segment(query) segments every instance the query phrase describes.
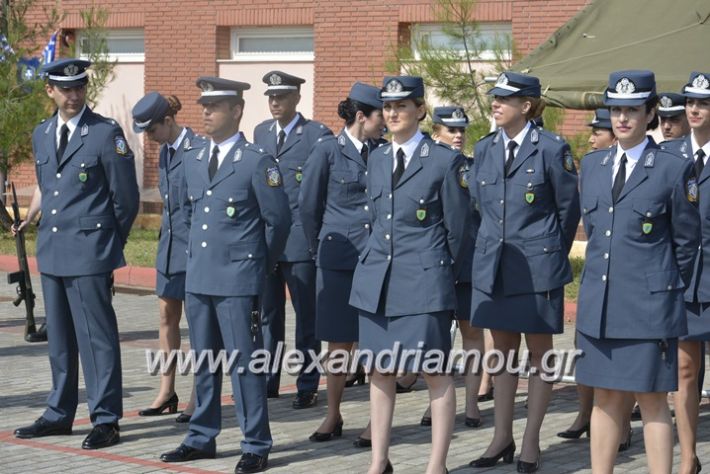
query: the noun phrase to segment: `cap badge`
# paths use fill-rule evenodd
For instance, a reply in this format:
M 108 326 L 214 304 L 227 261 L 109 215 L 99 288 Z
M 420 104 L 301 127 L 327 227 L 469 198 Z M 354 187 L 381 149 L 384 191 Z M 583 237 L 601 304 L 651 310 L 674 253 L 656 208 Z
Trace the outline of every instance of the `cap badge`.
M 669 108 L 673 106 L 673 103 L 671 98 L 667 96 L 662 96 L 660 99 L 660 105 L 665 108 Z
M 506 75 L 505 74 L 501 74 L 498 78 L 496 82 L 496 85 L 500 85 L 504 86 L 508 84 L 509 81 Z
M 282 80 L 281 76 L 275 73 L 274 73 L 270 75 L 269 78 L 270 85 L 280 85 L 282 84 Z
M 66 66 L 63 70 L 63 71 L 66 76 L 72 76 L 76 75 L 79 71 L 79 67 L 74 64 L 71 64 Z
M 693 79 L 692 86 L 696 88 L 702 89 L 706 89 L 710 88 L 710 81 L 702 74 L 700 74 Z
M 214 85 L 211 83 L 204 81 L 203 80 L 200 84 L 201 89 L 206 92 L 214 91 Z
M 459 109 L 455 109 L 452 114 L 452 118 L 457 119 L 462 119 L 464 118 L 464 114 L 463 110 Z
M 635 92 L 636 88 L 633 82 L 627 78 L 621 78 L 617 83 L 615 87 L 616 92 L 622 94 L 631 94 Z
M 397 93 L 402 92 L 404 88 L 402 84 L 402 83 L 395 79 L 393 79 L 388 82 L 386 86 L 386 91 L 392 93 Z

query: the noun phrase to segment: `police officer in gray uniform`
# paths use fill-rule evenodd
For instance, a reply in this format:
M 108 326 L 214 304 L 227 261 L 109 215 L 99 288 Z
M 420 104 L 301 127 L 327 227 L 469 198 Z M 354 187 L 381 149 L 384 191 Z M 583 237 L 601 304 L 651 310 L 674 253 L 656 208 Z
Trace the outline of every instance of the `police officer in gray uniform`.
M 610 108 L 612 126 L 618 141 L 617 147 L 588 153 L 582 160 L 580 186 L 584 226 L 588 241 L 578 303 L 577 324 L 577 346 L 583 353 L 576 363 L 576 382 L 593 387 L 595 404 L 591 420 L 591 447 L 592 465 L 601 472 L 612 472 L 624 425 L 618 422 L 626 417 L 625 398 L 632 392 L 639 403 L 644 423 L 644 436 L 650 472 L 671 472 L 672 463 L 673 429 L 667 402 L 667 392 L 676 390 L 678 377 L 678 337 L 686 334 L 687 324 L 684 291 L 691 277 L 699 243 L 700 225 L 696 204 L 698 193 L 691 160 L 663 150 L 646 136 L 646 130 L 653 127 L 657 100 L 654 74 L 650 71 L 616 71 L 610 75 L 603 102 Z
M 160 350 L 166 353 L 180 349 L 180 324 L 185 296 L 185 277 L 187 254 L 188 229 L 183 216 L 182 203 L 186 200 L 187 192 L 184 185 L 182 160 L 184 152 L 191 148 L 195 135 L 191 129 L 179 125 L 176 121 L 176 114 L 183 107 L 176 96 L 165 97 L 156 92 L 150 92 L 138 101 L 132 111 L 134 132 L 139 133 L 145 132 L 150 140 L 160 143 L 159 160 L 159 189 L 163 204 L 163 210 L 156 259 L 156 293 L 159 298 L 160 317 L 159 332 Z M 166 410 L 171 413 L 176 413 L 179 400 L 175 388 L 175 367 L 161 374 L 160 391 L 151 406 L 138 412 L 140 416 L 153 416 L 162 414 Z M 176 422 L 188 422 L 194 407 L 194 389 L 190 401 L 185 411 L 176 418 Z
M 259 317 L 258 297 L 262 292 L 266 273 L 272 270 L 285 245 L 290 224 L 290 215 L 279 169 L 273 158 L 258 147 L 247 142 L 239 129 L 244 106 L 243 91 L 249 88 L 249 84 L 212 77 L 200 77 L 197 82 L 202 91 L 199 103 L 203 105 L 204 128 L 211 141 L 194 142 L 183 158 L 184 174 L 190 202 L 186 210 L 190 227 L 186 282 L 186 312 L 189 322 L 191 347 L 197 352 L 226 350 L 228 355 L 237 350 L 240 354 L 230 374 L 238 421 L 244 437 L 241 443 L 242 457 L 235 469 L 236 473 L 260 472 L 266 469 L 272 439 L 269 427 L 265 377 L 248 368 L 253 352 L 263 348 Z M 210 373 L 206 363 L 196 368 L 196 405 L 185 440 L 178 448 L 160 456 L 164 462 L 179 462 L 215 456 L 217 436 L 221 426 L 221 371 Z
M 694 177 L 698 192 L 698 204 L 701 220 L 701 243 L 694 265 L 693 275 L 685 294 L 685 303 L 687 312 L 688 334 L 680 338 L 678 355 L 679 375 L 678 389 L 674 394 L 675 417 L 681 453 L 681 468 L 678 472 L 699 472 L 701 467 L 696 452 L 696 445 L 699 399 L 698 381 L 700 373 L 704 372 L 702 344 L 710 339 L 710 251 L 710 226 L 708 222 L 710 216 L 710 170 L 705 171 L 707 159 L 710 154 L 710 73 L 693 72 L 682 92 L 682 108 L 683 118 L 690 125 L 690 134 L 682 139 L 664 142 L 661 146 L 674 151 L 694 163 Z
M 506 71 L 500 75 L 495 85 L 488 93 L 493 96 L 492 111 L 498 130 L 479 141 L 474 150 L 475 163 L 469 179 L 471 194 L 481 219 L 473 261 L 472 325 L 491 329 L 495 349 L 507 355 L 518 351 L 523 333 L 530 353 L 532 372 L 529 383 L 529 407 L 520 458 L 517 465 L 518 472 L 535 472 L 540 466 L 539 434 L 552 390 L 551 384 L 542 378 L 544 353 L 552 349 L 552 335 L 563 332 L 563 286 L 573 280 L 568 257 L 580 217 L 577 175 L 569 146 L 560 137 L 534 125 L 530 120 L 541 115 L 545 106 L 538 77 Z M 471 467 L 490 467 L 501 458 L 511 463 L 516 446 L 513 437 L 513 408 L 518 379 L 517 374 L 506 370 L 496 377 L 494 438 L 483 456 L 471 463 Z
M 304 231 L 312 249 L 316 249 L 317 283 L 316 336 L 320 340 L 328 341 L 328 352 L 343 351 L 349 353 L 358 339 L 358 311 L 348 304 L 354 270 L 360 253 L 364 248 L 370 233 L 370 226 L 365 183 L 368 157 L 374 140 L 381 138 L 383 128 L 382 102 L 379 98 L 379 88 L 358 82 L 353 85 L 347 98 L 339 103 L 338 112 L 345 122 L 343 130 L 337 137 L 330 135 L 319 139 L 304 168 L 304 175 L 299 198 L 299 207 Z M 343 420 L 339 409 L 346 381 L 345 374 L 327 373 L 328 415 L 319 428 L 309 439 L 318 442 L 327 441 L 342 434 Z
M 463 248 L 469 235 L 469 202 L 465 179 L 465 158 L 459 152 L 424 135 L 418 126 L 427 114 L 423 78 L 411 76 L 385 77 L 379 97 L 384 101 L 383 115 L 387 126 L 392 133 L 392 143 L 375 149 L 368 162 L 367 187 L 372 232 L 356 267 L 349 304 L 359 309 L 360 351 L 371 351 L 374 358 L 386 351 L 406 350 L 420 353 L 420 361 L 395 355 L 390 368 L 410 372 L 423 371 L 430 392 L 432 415 L 432 447 L 428 472 L 444 471 L 454 418 L 455 396 L 451 374 L 423 370 L 421 362 L 439 351 L 447 354 L 451 347 L 450 326 L 456 304 L 455 279 L 460 267 Z M 372 472 L 393 472 L 388 458 L 392 417 L 395 402 L 396 373 L 384 367 L 377 368 L 370 359 L 364 362 L 372 367 L 370 397 L 372 441 Z
M 316 369 L 305 372 L 311 361 L 308 350 L 319 353 L 321 345 L 315 334 L 315 289 L 316 271 L 312 255 L 314 251 L 304 233 L 298 207 L 298 198 L 305 163 L 318 139 L 333 133 L 320 123 L 305 118 L 295 110 L 300 100 L 300 86 L 305 80 L 280 71 L 270 71 L 263 78 L 273 119 L 262 122 L 254 129 L 254 142 L 275 157 L 284 180 L 283 187 L 289 199 L 292 221 L 292 226 L 284 253 L 279 258 L 275 273 L 268 275 L 262 305 L 262 318 L 265 346 L 274 357 L 278 356 L 277 346 L 285 340 L 285 285 L 287 285 L 296 316 L 296 347 L 304 356 L 305 362 L 297 380 L 297 394 L 292 407 L 298 409 L 313 407 L 317 402 L 317 391 L 320 375 Z M 270 398 L 278 397 L 281 365 L 279 360 L 277 373 L 268 376 L 267 391 Z
M 664 140 L 668 141 L 685 137 L 690 131 L 690 126 L 686 117 L 685 106 L 686 97 L 684 95 L 668 92 L 658 93 L 659 99 L 659 103 L 657 111 Z
M 123 250 L 139 206 L 139 195 L 133 154 L 127 144 L 123 132 L 116 122 L 95 113 L 85 105 L 89 62 L 76 59 L 63 59 L 44 66 L 42 71 L 47 74 L 46 92 L 57 106 L 57 114 L 34 129 L 32 140 L 38 185 L 28 217 L 29 222 L 37 213 L 41 198 L 42 218 L 38 233 L 37 258 L 47 315 L 50 366 L 53 382 L 44 414 L 31 425 L 15 430 L 16 437 L 25 438 L 71 433 L 78 401 L 78 356 L 82 363 L 91 420 L 94 427 L 81 446 L 86 450 L 112 446 L 120 441 L 118 421 L 122 416 L 122 388 L 120 352 L 116 316 L 111 303 L 112 271 L 125 265 Z

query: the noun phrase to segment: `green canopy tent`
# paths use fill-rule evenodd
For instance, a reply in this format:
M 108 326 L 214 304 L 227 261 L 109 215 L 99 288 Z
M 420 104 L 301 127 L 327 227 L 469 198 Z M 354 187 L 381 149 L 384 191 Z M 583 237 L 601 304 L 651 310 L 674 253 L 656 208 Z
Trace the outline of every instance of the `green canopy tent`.
M 534 75 L 540 78 L 544 95 L 551 105 L 575 109 L 591 109 L 602 106 L 602 96 L 610 71 L 626 69 L 649 69 L 655 72 L 658 91 L 679 92 L 692 70 L 710 71 L 710 0 L 594 0 L 527 56 L 513 66 L 513 70 Z

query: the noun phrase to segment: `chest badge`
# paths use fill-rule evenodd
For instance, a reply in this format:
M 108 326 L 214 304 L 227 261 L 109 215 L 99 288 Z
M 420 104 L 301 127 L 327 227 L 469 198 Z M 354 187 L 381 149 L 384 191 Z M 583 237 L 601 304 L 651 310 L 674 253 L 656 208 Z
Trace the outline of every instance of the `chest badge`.
M 421 207 L 416 211 L 416 216 L 417 220 L 421 222 L 425 220 L 427 215 L 427 212 L 425 208 Z
M 295 174 L 295 178 L 296 182 L 300 184 L 302 181 L 303 177 L 302 168 L 300 167 L 299 166 Z
M 525 202 L 530 205 L 535 201 L 535 195 L 533 191 L 527 191 L 525 194 Z
M 642 224 L 642 231 L 644 235 L 648 235 L 652 232 L 653 228 L 653 223 L 650 221 L 644 221 Z
M 84 183 L 86 182 L 88 178 L 88 174 L 85 172 L 83 171 L 78 174 L 78 178 L 80 182 Z
M 234 205 L 229 205 L 226 209 L 226 215 L 231 218 L 235 216 L 236 212 L 236 209 Z

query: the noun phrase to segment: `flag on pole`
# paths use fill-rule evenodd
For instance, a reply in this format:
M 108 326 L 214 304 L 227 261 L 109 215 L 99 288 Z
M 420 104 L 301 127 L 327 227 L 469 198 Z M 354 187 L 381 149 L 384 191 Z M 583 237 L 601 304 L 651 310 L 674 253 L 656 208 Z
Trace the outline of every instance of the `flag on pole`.
M 0 61 L 4 61 L 5 59 L 5 55 L 8 54 L 14 54 L 14 51 L 8 41 L 6 36 L 4 34 L 0 34 Z
M 53 62 L 55 59 L 56 50 L 56 46 L 58 31 L 55 31 L 51 36 L 48 43 L 45 47 L 43 51 L 42 64 L 47 64 Z

